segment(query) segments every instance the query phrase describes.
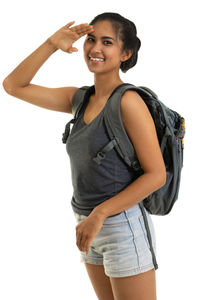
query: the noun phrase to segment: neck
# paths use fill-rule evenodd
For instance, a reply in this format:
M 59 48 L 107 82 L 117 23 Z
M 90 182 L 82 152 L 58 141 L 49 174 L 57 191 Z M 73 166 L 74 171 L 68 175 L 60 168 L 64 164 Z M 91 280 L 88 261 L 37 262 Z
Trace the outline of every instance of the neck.
M 115 77 L 112 73 L 112 76 L 108 75 L 104 73 L 105 74 L 94 74 L 95 96 L 94 94 L 95 100 L 95 101 L 102 100 L 102 98 L 107 98 L 115 88 L 119 85 L 123 83 L 123 82 L 120 78 L 118 73 Z

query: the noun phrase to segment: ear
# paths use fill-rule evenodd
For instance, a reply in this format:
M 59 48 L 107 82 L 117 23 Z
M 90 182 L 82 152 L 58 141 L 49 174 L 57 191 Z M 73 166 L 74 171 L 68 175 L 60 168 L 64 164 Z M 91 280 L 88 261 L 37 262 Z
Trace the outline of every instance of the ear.
M 124 52 L 124 55 L 122 55 L 121 62 L 123 62 L 127 60 L 132 56 L 133 52 L 133 50 L 129 50 L 128 52 L 128 50 Z

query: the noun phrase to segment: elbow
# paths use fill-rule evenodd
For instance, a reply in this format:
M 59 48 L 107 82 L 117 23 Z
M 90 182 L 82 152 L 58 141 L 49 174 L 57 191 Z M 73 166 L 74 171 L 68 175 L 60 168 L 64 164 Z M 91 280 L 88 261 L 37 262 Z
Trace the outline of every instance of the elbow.
M 159 174 L 158 178 L 159 176 L 159 181 L 160 187 L 164 186 L 166 182 L 167 178 L 167 174 L 165 169 L 164 172 L 159 173 Z
M 12 92 L 11 84 L 9 82 L 8 78 L 5 78 L 2 85 L 3 85 L 4 90 L 9 94 L 13 93 Z
M 156 178 L 157 176 L 158 183 L 160 186 L 161 187 L 165 185 L 167 180 L 167 173 L 165 164 L 164 163 L 162 166 L 161 165 L 159 169 L 158 167 L 156 174 L 157 172 Z
M 162 171 L 164 170 L 160 171 L 161 170 L 157 171 L 151 172 L 152 180 L 156 184 L 157 188 L 160 188 L 165 185 L 167 179 L 167 175 L 166 170 Z
M 3 82 L 2 84 L 4 89 L 8 94 L 13 95 L 14 95 L 15 89 L 16 91 L 17 86 L 13 85 L 13 84 L 8 77 L 6 77 Z

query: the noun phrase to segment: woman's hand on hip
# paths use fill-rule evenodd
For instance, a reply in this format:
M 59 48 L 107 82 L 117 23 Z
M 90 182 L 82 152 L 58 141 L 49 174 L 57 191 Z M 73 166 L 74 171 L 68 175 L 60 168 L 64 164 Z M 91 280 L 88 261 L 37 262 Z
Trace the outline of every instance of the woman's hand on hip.
M 94 214 L 90 214 L 89 216 L 79 223 L 76 227 L 76 244 L 80 251 L 88 253 L 90 245 L 95 236 L 97 235 L 101 228 L 104 222 L 104 218 L 102 218 Z

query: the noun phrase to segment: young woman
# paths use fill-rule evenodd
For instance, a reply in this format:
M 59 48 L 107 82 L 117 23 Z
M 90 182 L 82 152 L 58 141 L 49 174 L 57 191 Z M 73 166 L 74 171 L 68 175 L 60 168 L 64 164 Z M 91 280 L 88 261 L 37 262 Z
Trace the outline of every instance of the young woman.
M 97 153 L 109 140 L 103 120 L 103 112 L 110 95 L 119 86 L 123 83 L 119 74 L 120 68 L 124 73 L 136 64 L 140 43 L 134 23 L 116 13 L 104 13 L 95 17 L 90 24 L 86 23 L 74 26 L 72 21 L 60 29 L 51 36 L 8 75 L 3 83 L 4 89 L 11 95 L 36 105 L 52 110 L 68 113 L 72 113 L 72 99 L 79 87 L 48 88 L 30 83 L 36 73 L 49 56 L 59 49 L 69 53 L 78 52 L 77 48 L 73 47 L 73 43 L 83 36 L 87 35 L 84 42 L 84 57 L 89 71 L 94 73 L 94 88 L 87 96 L 87 104 L 74 125 L 67 142 L 67 149 L 70 159 L 74 192 L 71 204 L 77 221 L 76 232 L 76 243 L 98 299 L 103 300 L 131 300 L 135 299 L 156 300 L 156 285 L 155 272 L 139 202 L 164 185 L 166 178 L 166 171 L 158 140 L 154 123 L 150 113 L 144 102 L 136 91 L 126 91 L 121 98 L 121 114 L 124 127 L 133 144 L 144 173 L 139 178 L 134 178 L 134 173 L 122 160 L 114 148 L 108 154 L 101 165 L 91 162 L 91 153 Z M 146 210 L 154 248 L 156 252 L 156 245 L 155 232 L 151 217 Z

